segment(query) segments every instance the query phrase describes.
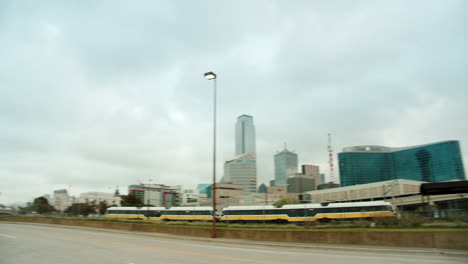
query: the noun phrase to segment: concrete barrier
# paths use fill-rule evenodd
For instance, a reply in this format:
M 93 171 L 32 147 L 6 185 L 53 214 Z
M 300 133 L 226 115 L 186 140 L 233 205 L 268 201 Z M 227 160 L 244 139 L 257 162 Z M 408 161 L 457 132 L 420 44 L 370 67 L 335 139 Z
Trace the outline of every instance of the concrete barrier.
M 305 231 L 261 230 L 217 229 L 217 237 L 222 238 L 290 242 L 329 244 L 345 244 L 364 245 L 431 248 L 448 249 L 463 249 L 468 250 L 468 231 L 356 231 Z M 210 237 L 211 231 L 211 227 L 203 228 L 152 225 L 141 223 L 126 223 L 69 219 L 55 218 L 31 217 L 0 217 L 0 221 L 25 222 L 100 228 L 134 231 L 149 232 L 180 235 L 204 237 Z

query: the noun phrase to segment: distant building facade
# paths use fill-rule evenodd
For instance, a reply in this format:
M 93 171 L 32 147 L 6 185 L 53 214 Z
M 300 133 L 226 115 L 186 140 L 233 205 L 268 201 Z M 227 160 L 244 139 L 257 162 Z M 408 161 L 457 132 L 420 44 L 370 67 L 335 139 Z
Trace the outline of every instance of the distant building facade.
M 226 198 L 242 196 L 243 194 L 243 186 L 238 184 L 221 183 L 217 183 L 216 186 L 216 191 L 217 191 L 216 195 L 218 199 Z
M 256 153 L 255 141 L 255 127 L 253 121 L 253 117 L 249 115 L 242 115 L 238 117 L 236 124 L 235 137 L 235 155 L 238 156 L 247 153 Z
M 312 177 L 314 179 L 315 185 L 314 189 L 317 189 L 318 185 L 322 184 L 323 183 L 321 175 L 319 170 L 319 166 L 313 165 L 308 165 L 304 164 L 306 165 L 301 165 L 302 174 L 306 176 Z
M 208 196 L 210 192 L 210 188 L 211 184 L 198 184 L 197 187 L 197 192 L 200 194 L 204 194 Z
M 270 188 L 271 186 L 275 186 L 275 181 L 274 180 L 270 180 L 269 183 Z
M 298 155 L 295 153 L 289 151 L 285 148 L 284 150 L 274 155 L 275 176 L 274 183 L 275 186 L 287 186 L 287 180 L 288 176 L 297 173 L 298 165 Z
M 438 182 L 457 179 L 461 180 L 465 179 L 465 175 L 459 143 L 458 141 L 444 141 L 424 145 L 398 148 L 393 148 L 381 146 L 358 146 L 345 148 L 342 152 L 338 154 L 340 171 L 341 186 L 349 186 L 398 179 L 404 179 L 428 182 Z
M 267 187 L 266 185 L 262 183 L 258 188 L 257 193 L 266 193 L 267 191 Z
M 216 207 L 218 211 L 222 210 L 225 207 L 233 205 L 239 205 L 242 201 L 244 195 L 244 189 L 243 185 L 234 184 L 226 183 L 216 183 Z M 211 193 L 206 197 L 199 197 L 198 206 L 212 206 L 212 186 L 210 185 L 207 189 Z
M 183 189 L 181 192 L 180 198 L 181 202 L 181 206 L 196 206 L 199 198 L 199 193 L 197 190 L 191 189 Z
M 315 190 L 316 188 L 315 179 L 311 176 L 305 175 L 301 173 L 296 173 L 296 174 L 289 176 L 287 180 L 287 192 L 290 193 L 303 193 L 309 191 Z
M 272 186 L 267 188 L 267 193 L 272 194 L 282 193 L 286 193 L 287 191 L 286 186 Z
M 326 175 L 322 173 L 321 175 L 320 173 L 321 182 L 322 184 L 326 182 L 325 176 Z M 317 186 L 320 185 L 319 183 Z
M 74 197 L 69 196 L 67 190 L 65 189 L 60 189 L 62 190 L 58 190 L 54 191 L 54 193 L 51 204 L 57 211 L 62 212 L 74 203 Z
M 425 182 L 409 180 L 399 179 L 397 180 L 385 181 L 351 186 L 336 188 L 318 190 L 307 192 L 311 198 L 311 202 L 316 203 L 331 201 L 345 201 L 363 199 L 373 200 L 373 198 L 384 197 L 390 197 L 403 194 L 418 193 L 420 185 Z
M 242 185 L 245 193 L 255 193 L 257 189 L 257 176 L 256 157 L 255 153 L 249 152 L 238 156 L 232 159 L 225 162 L 224 167 L 224 182 L 227 183 Z
M 341 185 L 333 182 L 329 182 L 327 183 L 323 183 L 317 186 L 317 190 L 320 190 L 329 189 L 341 187 L 339 186 Z
M 134 194 L 142 200 L 144 204 L 150 204 L 156 207 L 171 207 L 180 205 L 181 187 L 179 186 L 168 186 L 160 184 L 141 184 L 137 185 L 130 185 L 128 194 Z
M 272 186 L 267 188 L 267 192 L 266 194 L 268 202 L 268 204 L 272 204 L 276 201 L 280 199 L 297 199 L 298 197 L 298 193 L 293 193 L 287 192 L 287 187 L 285 186 Z M 262 196 L 265 194 L 258 194 Z
M 98 204 L 101 202 L 105 202 L 107 205 L 112 206 L 110 205 L 120 206 L 121 204 L 121 198 L 114 193 L 94 192 L 85 192 L 87 193 L 82 193 L 78 199 L 79 204 L 80 203 L 93 203 Z

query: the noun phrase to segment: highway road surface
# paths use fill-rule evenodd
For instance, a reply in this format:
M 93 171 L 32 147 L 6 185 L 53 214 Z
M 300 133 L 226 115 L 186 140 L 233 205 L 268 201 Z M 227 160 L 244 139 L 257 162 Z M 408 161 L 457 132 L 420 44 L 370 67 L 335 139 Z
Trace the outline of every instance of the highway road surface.
M 449 255 L 432 252 L 430 248 L 426 253 L 415 250 L 380 250 L 376 247 L 333 246 L 320 248 L 293 247 L 289 244 L 279 244 L 272 245 L 267 242 L 261 242 L 254 244 L 247 242 L 221 239 L 213 240 L 208 238 L 200 239 L 185 237 L 174 237 L 122 231 L 110 231 L 86 228 L 76 228 L 63 226 L 24 224 L 0 222 L 0 263 L 5 264 L 45 263 L 50 264 L 81 264 L 85 263 L 108 264 L 177 264 L 182 263 L 205 264 L 221 263 L 225 264 L 236 263 L 253 263 L 270 264 L 319 263 L 330 264 L 339 263 L 354 264 L 377 263 L 381 264 L 418 263 L 430 264 L 435 263 L 468 263 L 468 252 L 458 251 L 460 254 Z

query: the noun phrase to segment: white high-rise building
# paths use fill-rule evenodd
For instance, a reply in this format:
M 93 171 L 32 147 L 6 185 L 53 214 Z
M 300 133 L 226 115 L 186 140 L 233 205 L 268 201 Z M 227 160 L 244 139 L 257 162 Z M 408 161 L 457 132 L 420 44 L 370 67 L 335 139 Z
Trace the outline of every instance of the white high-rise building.
M 63 212 L 63 211 L 74 203 L 74 197 L 69 196 L 68 192 L 66 189 L 63 189 L 59 190 L 55 190 L 53 196 L 51 205 L 54 206 L 55 209 L 61 212 Z
M 232 159 L 225 162 L 224 169 L 224 182 L 233 184 L 242 185 L 245 193 L 256 193 L 257 186 L 256 167 L 256 157 L 255 153 L 250 152 L 238 156 Z
M 253 122 L 253 117 L 248 115 L 242 115 L 238 117 L 236 125 L 235 146 L 235 155 L 237 156 L 241 155 L 245 153 L 256 153 L 255 144 L 255 128 Z

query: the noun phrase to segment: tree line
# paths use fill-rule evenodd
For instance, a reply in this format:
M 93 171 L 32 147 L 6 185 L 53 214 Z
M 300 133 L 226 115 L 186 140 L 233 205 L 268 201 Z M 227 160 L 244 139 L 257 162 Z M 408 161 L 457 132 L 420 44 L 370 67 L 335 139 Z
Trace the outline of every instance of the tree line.
M 65 209 L 62 213 L 71 216 L 86 216 L 94 214 L 98 214 L 103 215 L 109 207 L 115 206 L 117 205 L 110 205 L 103 201 L 97 203 L 93 201 L 88 203 L 73 203 Z M 37 214 L 44 215 L 59 214 L 60 212 L 55 209 L 49 202 L 45 197 L 36 197 L 30 205 L 24 207 L 20 207 L 18 211 L 21 214 Z M 121 195 L 121 206 L 130 206 L 141 207 L 145 205 L 140 198 L 132 194 L 127 195 Z

